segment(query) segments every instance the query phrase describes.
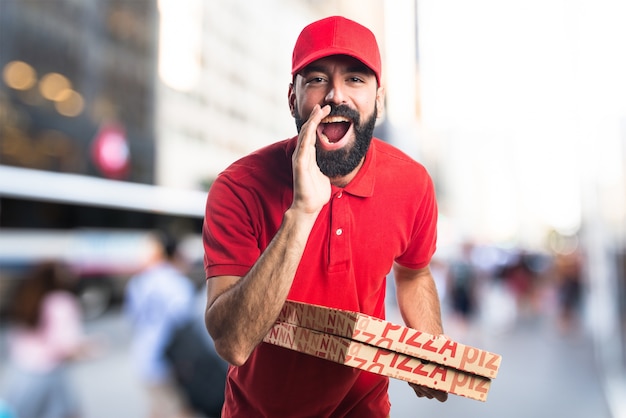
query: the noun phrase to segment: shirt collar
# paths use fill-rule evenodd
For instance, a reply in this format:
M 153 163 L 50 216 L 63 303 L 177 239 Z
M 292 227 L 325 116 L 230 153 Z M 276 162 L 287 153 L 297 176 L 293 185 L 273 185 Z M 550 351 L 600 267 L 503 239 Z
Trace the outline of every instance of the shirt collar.
M 332 187 L 333 194 L 340 190 L 353 195 L 363 197 L 369 197 L 373 195 L 376 175 L 376 151 L 378 139 L 373 138 L 365 157 L 365 160 L 354 179 L 344 188 Z M 287 155 L 290 160 L 297 143 L 297 137 L 293 137 L 288 143 L 286 150 Z

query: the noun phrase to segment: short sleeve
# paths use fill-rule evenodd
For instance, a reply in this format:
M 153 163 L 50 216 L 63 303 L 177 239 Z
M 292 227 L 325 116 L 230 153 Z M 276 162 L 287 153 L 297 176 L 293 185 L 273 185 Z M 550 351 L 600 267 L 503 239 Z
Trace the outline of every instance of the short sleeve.
M 414 225 L 409 244 L 405 252 L 395 260 L 400 264 L 407 268 L 418 269 L 426 267 L 429 263 L 436 250 L 438 210 L 434 186 L 431 178 L 425 170 L 416 191 L 416 196 L 420 196 L 415 215 Z
M 250 200 L 245 189 L 225 175 L 220 175 L 211 188 L 208 195 L 202 233 L 204 250 L 204 265 L 207 278 L 222 275 L 230 275 L 241 276 L 245 275 L 260 255 L 260 251 L 257 238 L 255 236 L 253 223 L 250 211 Z

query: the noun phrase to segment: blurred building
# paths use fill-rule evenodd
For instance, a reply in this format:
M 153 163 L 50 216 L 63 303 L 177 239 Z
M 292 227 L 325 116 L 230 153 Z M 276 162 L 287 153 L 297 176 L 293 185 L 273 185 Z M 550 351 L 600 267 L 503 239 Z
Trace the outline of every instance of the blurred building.
M 86 1 L 54 0 L 50 1 L 6 0 L 1 3 L 0 25 L 0 64 L 3 76 L 2 90 L 2 146 L 0 156 L 2 164 L 30 168 L 83 174 L 148 183 L 153 182 L 155 76 L 158 20 L 155 3 L 148 1 L 137 2 L 116 0 Z M 96 149 L 99 140 L 103 141 L 105 150 Z
M 154 184 L 156 68 L 158 17 L 155 3 L 148 1 L 91 0 L 85 1 L 57 0 L 48 1 L 26 0 L 8 0 L 0 2 L 0 68 L 2 76 L 0 84 L 0 165 L 61 173 L 67 173 L 149 184 Z M 62 228 L 81 226 L 81 217 L 95 214 L 40 203 L 37 195 L 32 197 L 37 201 L 7 197 L 0 194 L 0 226 Z M 12 174 L 14 183 L 21 182 L 20 174 Z M 68 191 L 58 189 L 55 193 L 62 195 Z

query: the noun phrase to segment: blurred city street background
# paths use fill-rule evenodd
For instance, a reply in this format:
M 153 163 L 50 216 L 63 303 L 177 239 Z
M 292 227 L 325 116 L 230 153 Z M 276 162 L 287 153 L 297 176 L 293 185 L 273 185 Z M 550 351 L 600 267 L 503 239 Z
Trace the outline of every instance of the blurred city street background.
M 393 418 L 432 417 L 450 418 L 463 417 L 498 418 L 558 417 L 579 418 L 611 418 L 589 335 L 580 330 L 565 334 L 558 328 L 552 307 L 546 306 L 546 310 L 539 316 L 515 319 L 504 328 L 496 331 L 477 320 L 466 327 L 458 323 L 448 315 L 443 318 L 447 334 L 457 340 L 503 355 L 499 376 L 493 381 L 486 403 L 451 395 L 446 403 L 417 398 L 406 382 L 390 379 L 390 394 Z M 85 411 L 85 418 L 130 418 L 146 416 L 146 396 L 133 371 L 129 347 L 131 332 L 127 322 L 118 309 L 112 309 L 101 317 L 87 323 L 88 334 L 99 336 L 107 344 L 97 359 L 79 362 L 72 367 L 72 375 Z M 4 336 L 0 334 L 0 362 L 5 360 L 6 348 Z M 390 302 L 389 319 L 398 322 L 400 318 Z M 199 294 L 199 307 L 202 298 Z
M 503 355 L 503 362 L 486 404 L 454 396 L 445 404 L 415 398 L 406 382 L 391 381 L 392 418 L 429 416 L 448 417 L 542 417 L 626 418 L 626 76 L 626 3 L 621 0 L 394 0 L 207 0 L 0 0 L 0 386 L 6 374 L 6 308 L 28 268 L 44 259 L 65 262 L 78 279 L 73 290 L 78 296 L 88 334 L 101 336 L 104 346 L 98 357 L 73 364 L 70 370 L 88 418 L 145 418 L 147 400 L 131 364 L 129 349 L 132 331 L 122 314 L 124 293 L 129 278 L 143 267 L 149 231 L 162 230 L 180 237 L 188 274 L 200 290 L 204 282 L 200 236 L 207 192 L 215 177 L 234 160 L 267 144 L 293 136 L 296 131 L 286 100 L 292 49 L 299 31 L 310 21 L 338 13 L 371 27 L 381 46 L 386 103 L 374 135 L 405 151 L 428 169 L 435 183 L 439 207 L 438 248 L 432 264 L 442 302 L 446 333 L 457 340 Z M 390 279 L 388 318 L 399 321 Z

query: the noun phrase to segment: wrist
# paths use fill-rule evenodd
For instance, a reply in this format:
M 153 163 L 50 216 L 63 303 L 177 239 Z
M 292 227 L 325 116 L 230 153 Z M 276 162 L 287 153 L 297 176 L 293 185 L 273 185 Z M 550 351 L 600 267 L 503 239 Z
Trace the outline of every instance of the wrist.
M 313 226 L 319 214 L 319 211 L 313 212 L 309 212 L 296 208 L 292 206 L 284 213 L 283 220 L 283 224 L 292 224 L 299 229 L 310 230 Z

